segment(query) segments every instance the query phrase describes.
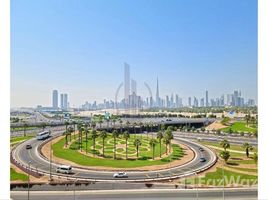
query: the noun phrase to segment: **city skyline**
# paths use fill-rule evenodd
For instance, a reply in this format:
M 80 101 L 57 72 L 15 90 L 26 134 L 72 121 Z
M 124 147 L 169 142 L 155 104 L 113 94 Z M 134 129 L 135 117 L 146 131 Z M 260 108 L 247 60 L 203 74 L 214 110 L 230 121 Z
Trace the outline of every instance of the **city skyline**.
M 32 1 L 31 3 L 11 2 L 12 11 L 11 16 L 11 107 L 35 107 L 40 104 L 46 106 L 51 106 L 51 90 L 56 89 L 70 94 L 69 101 L 71 107 L 81 105 L 85 100 L 92 101 L 103 101 L 103 99 L 114 99 L 116 89 L 122 80 L 122 63 L 127 62 L 131 65 L 132 73 L 140 95 L 145 96 L 148 92 L 146 88 L 142 86 L 144 81 L 153 87 L 153 98 L 156 94 L 155 89 L 156 77 L 161 84 L 159 90 L 162 98 L 171 93 L 178 94 L 183 97 L 186 103 L 189 96 L 203 97 L 206 105 L 204 90 L 208 90 L 210 97 L 217 97 L 222 93 L 226 94 L 238 89 L 242 91 L 245 98 L 253 98 L 257 103 L 257 3 L 248 1 L 227 1 L 223 4 L 215 1 L 208 1 L 201 4 L 193 5 L 191 1 L 179 2 L 172 1 L 164 6 L 155 2 L 144 2 L 141 8 L 139 3 L 123 1 L 120 3 L 107 6 L 101 2 L 94 1 L 77 4 L 56 2 L 38 2 Z M 118 96 L 120 100 L 124 95 L 121 90 Z M 50 12 L 43 12 L 39 9 L 46 10 Z M 90 28 L 94 25 L 94 31 Z M 64 30 L 65 34 L 61 34 Z

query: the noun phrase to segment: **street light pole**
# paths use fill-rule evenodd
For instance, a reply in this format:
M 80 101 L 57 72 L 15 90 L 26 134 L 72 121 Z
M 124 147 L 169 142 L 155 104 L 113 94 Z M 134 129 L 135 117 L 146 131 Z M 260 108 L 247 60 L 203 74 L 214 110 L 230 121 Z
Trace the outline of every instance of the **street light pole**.
M 224 170 L 222 165 L 222 171 L 223 185 L 223 189 L 222 187 L 223 191 L 222 196 L 223 194 L 222 198 L 223 196 L 223 200 L 225 200 L 225 193 L 224 188 L 225 190 L 225 186 L 224 183 L 225 185 L 224 176 Z
M 74 194 L 73 192 L 74 196 L 74 200 L 76 199 L 76 195 L 75 197 L 76 193 L 75 195 L 76 185 L 77 179 L 74 179 L 74 192 L 73 190 Z
M 28 196 L 27 194 L 28 198 L 27 199 L 29 200 L 30 184 L 30 173 L 29 175 L 30 171 L 30 167 L 31 161 L 29 161 L 28 164 Z
M 199 198 L 198 189 L 198 184 L 196 182 L 197 174 L 198 173 L 194 172 L 195 174 L 195 178 L 196 192 L 196 200 L 200 199 Z
M 52 171 L 52 139 L 50 142 L 50 179 L 48 180 L 52 181 L 52 173 L 51 175 Z

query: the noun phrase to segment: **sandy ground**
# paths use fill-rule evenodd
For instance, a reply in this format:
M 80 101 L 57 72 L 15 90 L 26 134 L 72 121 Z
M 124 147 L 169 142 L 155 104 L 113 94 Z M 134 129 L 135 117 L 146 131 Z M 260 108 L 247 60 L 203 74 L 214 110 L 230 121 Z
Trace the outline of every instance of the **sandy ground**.
M 221 123 L 220 121 L 216 121 L 214 122 L 208 126 L 207 125 L 206 130 L 211 130 L 209 131 L 213 130 L 216 130 L 228 127 L 229 126 L 226 126 L 222 124 Z
M 148 166 L 133 168 L 114 168 L 110 167 L 94 166 L 85 166 L 79 165 L 73 162 L 60 158 L 57 157 L 53 155 L 52 159 L 53 161 L 54 162 L 63 164 L 68 165 L 74 166 L 75 167 L 79 167 L 87 169 L 98 170 L 116 170 L 133 171 L 156 170 L 164 169 L 166 168 L 178 166 L 189 162 L 194 158 L 194 154 L 193 151 L 186 146 L 182 144 L 179 143 L 185 154 L 181 160 L 177 160 L 167 164 L 161 165 L 152 166 Z M 50 143 L 48 143 L 44 145 L 41 150 L 42 154 L 46 157 L 49 158 L 50 152 Z M 54 144 L 66 136 L 60 136 L 52 141 L 52 144 Z

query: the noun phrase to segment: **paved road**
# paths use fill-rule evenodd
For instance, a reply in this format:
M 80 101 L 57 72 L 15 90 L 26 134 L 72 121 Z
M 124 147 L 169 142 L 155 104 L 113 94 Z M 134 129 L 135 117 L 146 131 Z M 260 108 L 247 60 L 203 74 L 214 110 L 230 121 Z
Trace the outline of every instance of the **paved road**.
M 30 195 L 30 200 L 53 200 L 57 199 L 72 200 L 102 200 L 114 200 L 119 199 L 134 200 L 138 199 L 153 200 L 212 200 L 218 200 L 223 199 L 223 191 L 220 189 L 200 189 L 198 190 L 195 189 L 191 190 L 139 190 L 103 191 L 68 191 L 60 192 L 62 191 L 48 192 L 49 191 L 31 192 Z M 224 194 L 225 199 L 232 200 L 257 200 L 257 189 L 241 189 L 237 190 L 231 189 L 225 189 Z M 27 192 L 11 192 L 11 198 L 15 200 L 27 200 Z
M 91 179 L 116 181 L 134 180 L 164 179 L 169 179 L 170 177 L 190 175 L 199 170 L 206 168 L 216 161 L 216 156 L 211 150 L 204 146 L 188 140 L 180 139 L 176 137 L 175 141 L 182 143 L 190 147 L 195 153 L 195 158 L 191 161 L 181 166 L 155 171 L 136 171 L 128 172 L 128 178 L 124 179 L 114 179 L 113 177 L 114 171 L 108 171 L 106 172 L 102 171 L 98 171 L 88 170 L 77 168 L 73 168 L 74 174 L 69 176 L 72 178 L 87 179 Z M 31 167 L 35 169 L 49 173 L 50 169 L 49 161 L 40 156 L 38 150 L 38 146 L 43 142 L 37 140 L 33 138 L 17 146 L 13 152 L 13 156 L 17 161 L 25 166 L 27 166 L 30 160 L 31 162 Z M 58 164 L 52 162 L 52 173 L 59 176 L 56 172 L 56 168 Z M 28 144 L 31 144 L 33 148 L 28 150 L 24 147 Z M 62 134 L 62 131 L 54 132 L 54 136 Z M 204 162 L 200 162 L 200 157 L 204 157 L 207 160 Z M 205 150 L 201 152 L 200 149 L 201 147 Z

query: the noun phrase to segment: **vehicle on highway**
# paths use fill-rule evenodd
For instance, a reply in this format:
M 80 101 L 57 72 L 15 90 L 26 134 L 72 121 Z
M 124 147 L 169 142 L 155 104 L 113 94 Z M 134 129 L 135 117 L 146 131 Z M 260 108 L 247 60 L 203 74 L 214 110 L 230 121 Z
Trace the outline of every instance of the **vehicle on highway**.
M 70 166 L 64 165 L 60 165 L 62 166 L 58 166 L 56 170 L 57 173 L 69 174 L 72 173 L 72 167 Z
M 39 140 L 42 140 L 47 139 L 50 135 L 50 131 L 44 131 L 39 133 L 38 133 L 36 137 L 38 141 Z
M 166 121 L 172 121 L 172 119 L 168 119 L 170 118 L 166 119 Z
M 203 152 L 205 150 L 201 147 L 200 146 L 199 151 Z
M 29 144 L 27 144 L 26 147 L 26 149 L 32 149 L 32 146 Z
M 206 162 L 206 159 L 203 157 L 201 157 L 200 160 L 200 162 Z
M 115 178 L 127 178 L 128 177 L 127 173 L 123 172 L 120 172 L 116 173 L 112 176 Z

